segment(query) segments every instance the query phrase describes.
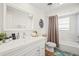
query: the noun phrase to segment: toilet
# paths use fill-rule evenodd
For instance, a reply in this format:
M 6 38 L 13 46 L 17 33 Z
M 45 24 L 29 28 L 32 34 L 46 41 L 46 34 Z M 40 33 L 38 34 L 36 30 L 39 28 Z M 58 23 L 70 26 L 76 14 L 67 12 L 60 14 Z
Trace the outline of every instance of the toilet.
M 56 44 L 52 42 L 46 42 L 45 54 L 47 56 L 53 56 L 54 54 L 54 49 L 56 46 Z

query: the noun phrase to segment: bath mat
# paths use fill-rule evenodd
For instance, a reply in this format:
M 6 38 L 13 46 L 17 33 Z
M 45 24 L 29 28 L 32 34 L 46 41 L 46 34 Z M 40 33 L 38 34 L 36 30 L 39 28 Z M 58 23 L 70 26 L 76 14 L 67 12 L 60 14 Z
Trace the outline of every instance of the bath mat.
M 74 54 L 72 54 L 68 52 L 60 50 L 60 49 L 55 48 L 55 56 L 77 56 Z

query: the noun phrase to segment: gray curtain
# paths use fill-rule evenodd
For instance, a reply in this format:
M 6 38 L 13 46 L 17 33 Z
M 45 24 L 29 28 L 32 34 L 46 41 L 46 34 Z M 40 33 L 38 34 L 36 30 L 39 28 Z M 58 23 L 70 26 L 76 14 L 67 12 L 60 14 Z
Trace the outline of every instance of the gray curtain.
M 58 25 L 58 16 L 56 15 L 54 16 L 49 16 L 49 20 L 48 33 L 48 42 L 52 42 L 56 43 L 56 46 L 59 47 L 59 38 Z

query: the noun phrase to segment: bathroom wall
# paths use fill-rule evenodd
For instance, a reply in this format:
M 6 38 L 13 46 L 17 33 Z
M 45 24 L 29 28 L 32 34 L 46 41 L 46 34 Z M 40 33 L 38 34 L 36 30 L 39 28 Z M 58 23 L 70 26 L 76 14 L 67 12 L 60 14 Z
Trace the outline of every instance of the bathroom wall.
M 77 38 L 76 39 L 77 35 L 76 31 L 77 29 L 77 25 L 76 27 L 77 23 L 76 25 L 77 21 L 76 15 L 72 15 L 68 17 L 70 17 L 70 29 L 68 30 L 59 30 L 59 35 L 60 41 L 75 41 Z
M 47 34 L 47 30 L 48 28 L 47 29 L 48 25 L 47 27 L 48 23 L 47 25 L 48 20 L 47 22 L 47 17 L 46 17 L 44 12 L 41 11 L 43 10 L 40 10 L 37 8 L 27 3 L 26 4 L 22 3 L 24 4 L 20 3 L 18 4 L 16 3 L 12 4 L 7 4 L 7 5 L 15 8 L 28 13 L 31 15 L 33 15 L 33 20 L 32 18 L 33 22 L 32 21 L 33 25 L 32 23 L 32 29 L 38 31 L 39 35 L 45 33 Z M 44 20 L 44 28 L 41 29 L 39 26 L 39 20 L 42 19 Z M 4 30 L 8 33 L 11 32 L 9 33 L 13 32 L 17 32 L 17 29 L 16 31 L 12 31 Z M 26 31 L 19 31 L 21 32 L 25 32 L 28 33 L 32 31 L 30 31 L 24 30 Z M 1 21 L 1 23 L 2 23 L 2 22 Z M 2 29 L 2 28 L 1 27 L 1 29 Z
M 1 27 L 4 25 L 2 25 L 3 13 L 3 5 L 4 4 L 0 3 L 0 30 L 1 32 L 3 28 Z

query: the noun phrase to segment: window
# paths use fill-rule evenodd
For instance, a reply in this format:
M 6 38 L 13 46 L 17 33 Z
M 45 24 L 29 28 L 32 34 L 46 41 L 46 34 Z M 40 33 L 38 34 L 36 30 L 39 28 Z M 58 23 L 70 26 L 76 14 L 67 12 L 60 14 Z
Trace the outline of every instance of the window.
M 69 30 L 70 28 L 70 18 L 68 17 L 63 17 L 65 18 L 61 18 L 58 20 L 59 26 L 59 30 Z

